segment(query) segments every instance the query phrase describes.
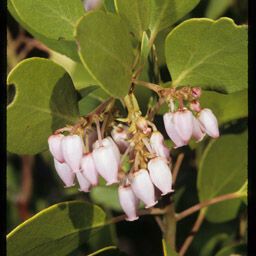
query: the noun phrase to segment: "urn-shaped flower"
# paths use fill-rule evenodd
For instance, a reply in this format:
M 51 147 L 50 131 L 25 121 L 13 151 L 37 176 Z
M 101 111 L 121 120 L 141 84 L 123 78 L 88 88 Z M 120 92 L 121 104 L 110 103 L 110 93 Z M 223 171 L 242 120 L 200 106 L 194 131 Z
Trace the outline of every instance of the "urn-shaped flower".
M 98 175 L 95 164 L 93 158 L 92 153 L 86 153 L 82 158 L 81 163 L 81 167 L 83 174 L 86 178 L 92 185 L 92 186 L 96 186 L 98 183 Z
M 80 189 L 78 190 L 85 192 L 89 192 L 90 190 L 91 185 L 90 182 L 89 182 L 81 171 L 78 171 L 74 174 L 76 174 L 76 177 L 79 184 Z
M 138 218 L 137 214 L 136 213 L 139 202 L 138 198 L 135 195 L 130 185 L 126 186 L 119 186 L 118 190 L 118 194 L 120 203 L 121 206 L 127 216 L 126 220 L 131 221 L 137 220 Z
M 53 157 L 58 161 L 62 163 L 63 161 L 64 163 L 64 159 L 61 147 L 61 142 L 64 137 L 65 136 L 61 134 L 57 134 L 55 135 L 51 135 L 48 139 L 48 141 L 49 149 Z
M 168 194 L 169 193 L 173 191 L 172 186 L 172 176 L 171 171 L 169 167 L 165 158 L 159 157 L 158 157 L 151 159 L 148 163 L 148 168 L 150 175 L 151 179 L 153 183 L 162 193 L 162 195 Z
M 80 170 L 80 164 L 83 154 L 83 142 L 80 136 L 76 135 L 68 135 L 63 138 L 61 144 L 62 151 L 65 162 L 69 165 L 74 172 L 76 172 Z
M 133 174 L 135 175 L 132 177 L 131 184 L 132 189 L 136 197 L 137 197 L 145 204 L 145 208 L 149 208 L 155 205 L 157 202 L 155 199 L 155 191 L 154 186 L 150 178 L 148 171 L 145 169 L 141 169 L 137 172 Z
M 72 171 L 71 169 L 65 162 L 61 163 L 58 160 L 54 159 L 54 165 L 58 175 L 65 185 L 65 187 L 71 187 L 75 185 L 74 183 L 75 175 Z

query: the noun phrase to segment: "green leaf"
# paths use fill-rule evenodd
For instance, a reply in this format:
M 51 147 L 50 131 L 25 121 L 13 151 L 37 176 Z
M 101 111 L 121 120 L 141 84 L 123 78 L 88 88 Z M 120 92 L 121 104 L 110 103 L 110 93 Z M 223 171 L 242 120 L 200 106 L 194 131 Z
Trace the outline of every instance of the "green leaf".
M 17 12 L 13 4 L 12 5 L 12 0 L 8 0 L 7 4 L 8 10 L 18 23 L 36 38 L 44 44 L 51 49 L 66 55 L 75 60 L 79 60 L 79 57 L 77 51 L 77 47 L 75 41 L 71 41 L 65 40 L 61 38 L 57 40 L 48 38 L 45 36 L 35 31 L 31 28 L 30 24 L 25 23 L 21 18 Z
M 240 194 L 242 202 L 243 201 L 247 206 L 248 202 L 247 200 L 248 196 L 248 180 L 246 180 L 242 187 L 239 189 L 238 193 Z
M 117 11 L 120 16 L 125 22 L 128 26 L 130 31 L 141 41 L 143 31 L 147 30 L 149 25 L 150 19 L 150 12 L 151 14 L 150 6 L 151 2 L 148 0 L 115 0 L 115 3 Z
M 171 247 L 169 243 L 165 243 L 167 242 L 163 239 L 162 240 L 163 252 L 163 256 L 178 256 L 178 253 L 172 248 Z
M 197 185 L 199 192 L 199 198 L 201 202 L 215 197 L 221 195 L 234 192 L 241 188 L 245 181 L 247 176 L 247 131 L 242 134 L 234 135 L 224 135 L 215 141 L 212 141 L 207 147 L 203 154 L 199 168 L 197 183 Z M 216 222 L 224 222 L 235 218 L 238 210 L 241 203 L 241 199 L 232 199 L 234 200 L 225 201 L 209 207 L 206 211 L 206 216 L 209 221 Z
M 222 94 L 214 92 L 207 91 L 203 91 L 202 95 L 200 98 L 201 107 L 210 108 L 216 116 L 220 125 L 231 121 L 237 119 L 243 118 L 248 116 L 248 90 L 242 90 L 244 91 L 239 91 L 234 93 L 228 94 Z
M 78 20 L 84 13 L 84 9 L 81 0 L 60 0 L 25 0 L 27 1 L 19 0 L 11 0 L 13 5 L 21 19 L 27 24 L 36 32 L 49 38 L 58 40 L 62 38 L 66 40 L 74 40 L 73 34 L 76 24 Z
M 102 205 L 105 207 L 118 211 L 123 211 L 120 205 L 118 197 L 118 187 L 116 186 L 112 186 L 108 187 L 104 186 L 98 186 L 91 189 L 90 196 L 95 203 Z
M 243 256 L 247 255 L 247 248 L 246 244 L 242 243 L 234 245 L 231 246 L 228 246 L 220 250 L 216 255 L 217 256 L 225 256 L 238 255 L 242 256 L 243 254 Z
M 70 202 L 65 202 L 54 205 L 40 212 L 14 229 L 7 237 L 7 247 L 8 255 L 14 256 L 27 255 L 27 256 L 31 255 L 67 255 L 82 245 L 87 244 L 86 250 L 90 253 L 90 247 L 88 246 L 91 238 L 98 234 L 105 222 L 106 215 L 102 209 L 95 205 L 80 201 L 74 201 Z
M 122 24 L 120 18 L 116 15 L 104 13 L 100 11 L 93 12 L 90 12 L 83 17 L 80 21 L 77 28 L 76 35 L 80 48 L 79 53 L 82 61 L 85 67 L 102 88 L 109 94 L 114 97 L 124 97 L 128 92 L 132 76 L 132 66 L 134 57 L 131 42 L 128 31 L 126 29 Z
M 104 6 L 106 11 L 112 13 L 116 13 L 114 0 L 104 0 Z
M 167 27 L 172 25 L 192 10 L 200 1 L 201 0 L 188 0 L 190 1 L 184 0 L 150 0 L 151 2 L 151 12 L 150 25 L 149 27 L 152 33 L 156 35 L 158 32 Z
M 117 249 L 116 248 L 115 246 L 109 246 L 107 247 L 106 247 L 93 253 L 88 255 L 89 256 L 126 256 L 127 254 L 121 252 Z
M 93 111 L 96 107 L 100 105 L 101 101 L 98 100 L 94 98 L 89 95 L 89 96 L 86 97 L 80 100 L 78 104 L 79 108 L 79 112 L 81 116 L 84 116 L 88 114 Z
M 233 1 L 231 0 L 210 0 L 207 6 L 206 12 L 205 13 L 205 17 L 213 19 L 216 19 L 223 15 L 226 11 L 233 3 Z
M 173 80 L 173 86 L 199 86 L 205 89 L 214 90 L 221 92 L 228 93 L 239 91 L 247 88 L 247 26 L 237 26 L 230 18 L 222 18 L 216 21 L 204 18 L 200 19 L 191 19 L 182 23 L 170 32 L 166 40 L 165 49 L 166 61 Z
M 53 131 L 66 125 L 75 123 L 78 119 L 77 94 L 73 86 L 71 79 L 63 68 L 49 60 L 40 58 L 32 58 L 23 61 L 16 66 L 10 73 L 7 80 L 8 85 L 14 84 L 16 90 L 16 94 L 13 101 L 8 105 L 7 112 L 7 147 L 8 151 L 19 154 L 35 154 L 43 151 L 47 149 L 47 138 L 51 135 Z

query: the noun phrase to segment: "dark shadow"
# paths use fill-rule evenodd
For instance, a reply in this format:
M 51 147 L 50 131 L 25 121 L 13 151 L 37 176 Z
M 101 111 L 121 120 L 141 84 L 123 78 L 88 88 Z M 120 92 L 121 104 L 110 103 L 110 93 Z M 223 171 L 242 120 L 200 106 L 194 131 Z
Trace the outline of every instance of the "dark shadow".
M 7 106 L 11 103 L 12 103 L 15 97 L 16 93 L 16 86 L 13 84 L 11 84 L 7 86 Z

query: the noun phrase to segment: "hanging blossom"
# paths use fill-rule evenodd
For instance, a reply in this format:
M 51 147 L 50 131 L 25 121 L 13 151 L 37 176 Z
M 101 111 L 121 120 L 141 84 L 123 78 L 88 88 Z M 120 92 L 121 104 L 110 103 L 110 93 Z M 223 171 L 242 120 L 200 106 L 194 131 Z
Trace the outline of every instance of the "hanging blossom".
M 61 128 L 48 138 L 49 149 L 54 159 L 54 164 L 58 175 L 63 182 L 65 187 L 72 187 L 77 183 L 80 191 L 89 192 L 91 188 L 98 185 L 100 175 L 105 180 L 107 186 L 119 183 L 118 195 L 121 206 L 126 215 L 126 221 L 133 221 L 138 219 L 137 210 L 141 201 L 147 209 L 158 203 L 159 195 L 163 196 L 173 192 L 172 165 L 172 159 L 169 148 L 165 144 L 164 137 L 148 116 L 142 116 L 134 94 L 130 94 L 123 98 L 129 114 L 126 118 L 115 117 L 111 114 L 113 106 L 113 99 L 104 103 L 88 116 L 84 117 L 75 125 Z M 218 124 L 216 118 L 210 109 L 201 108 L 199 101 L 201 94 L 200 88 L 193 88 L 189 90 L 183 88 L 165 95 L 165 99 L 169 106 L 169 112 L 164 114 L 163 119 L 167 134 L 174 143 L 174 149 L 187 145 L 192 138 L 197 142 L 201 141 L 206 134 L 214 138 L 219 136 Z M 130 167 L 128 171 L 123 170 L 124 163 Z

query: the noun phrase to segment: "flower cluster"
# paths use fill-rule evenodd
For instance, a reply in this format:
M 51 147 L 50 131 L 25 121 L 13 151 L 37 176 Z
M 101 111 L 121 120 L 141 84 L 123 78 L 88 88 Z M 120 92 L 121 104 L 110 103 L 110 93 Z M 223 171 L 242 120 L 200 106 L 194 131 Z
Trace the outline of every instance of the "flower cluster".
M 117 183 L 119 184 L 118 193 L 120 204 L 127 216 L 126 220 L 131 221 L 138 219 L 137 212 L 138 205 L 141 200 L 147 209 L 155 205 L 158 201 L 156 190 L 160 191 L 162 196 L 172 192 L 172 175 L 171 171 L 172 161 L 169 150 L 164 143 L 164 138 L 147 116 L 144 118 L 139 110 L 137 102 L 134 95 L 130 95 L 125 98 L 125 102 L 128 110 L 128 117 L 122 119 L 118 118 L 112 122 L 107 122 L 108 120 L 105 115 L 101 116 L 95 112 L 83 122 L 78 124 L 71 128 L 67 127 L 58 130 L 48 138 L 49 149 L 54 158 L 54 162 L 57 173 L 67 187 L 75 186 L 75 178 L 80 186 L 80 191 L 89 192 L 91 187 L 99 185 L 99 175 L 105 180 L 107 186 Z M 174 143 L 176 148 L 186 145 L 192 136 L 199 142 L 207 134 L 215 138 L 219 136 L 218 126 L 216 118 L 209 109 L 201 109 L 198 99 L 197 101 L 193 95 L 193 100 L 188 103 L 189 107 L 185 107 L 180 100 L 177 108 L 174 99 L 169 100 L 170 111 L 163 116 L 166 132 Z M 130 167 L 128 172 L 123 169 L 124 163 L 128 163 Z M 105 128 L 112 128 L 108 133 Z M 101 109 L 107 109 L 105 104 Z M 193 91 L 199 95 L 200 91 Z M 64 135 L 64 131 L 69 133 Z M 102 136 L 107 133 L 106 137 Z

